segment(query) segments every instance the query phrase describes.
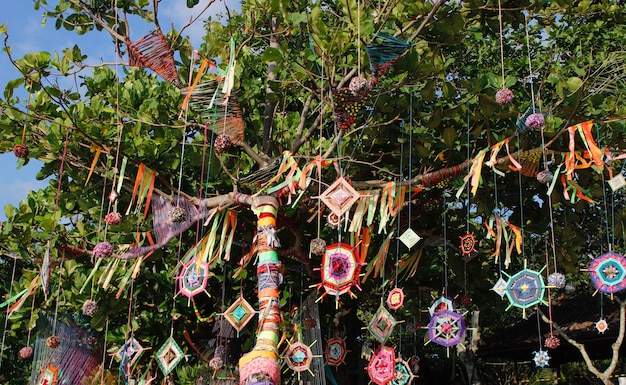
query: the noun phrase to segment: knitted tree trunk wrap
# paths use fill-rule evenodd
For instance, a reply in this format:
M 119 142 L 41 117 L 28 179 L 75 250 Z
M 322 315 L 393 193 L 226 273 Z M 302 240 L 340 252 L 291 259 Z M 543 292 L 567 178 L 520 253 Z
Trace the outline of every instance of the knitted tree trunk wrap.
M 279 286 L 282 282 L 281 264 L 278 259 L 277 248 L 281 246 L 275 234 L 278 202 L 273 196 L 252 196 L 235 192 L 232 197 L 235 202 L 250 206 L 253 212 L 257 217 L 257 234 L 255 238 L 257 245 L 257 257 L 258 261 L 257 270 L 259 310 L 259 318 L 256 336 L 256 343 L 252 350 L 240 358 L 239 365 L 240 385 L 250 385 L 256 383 L 270 383 L 276 385 L 280 385 L 280 367 L 278 361 L 279 328 L 283 320 L 280 309 Z

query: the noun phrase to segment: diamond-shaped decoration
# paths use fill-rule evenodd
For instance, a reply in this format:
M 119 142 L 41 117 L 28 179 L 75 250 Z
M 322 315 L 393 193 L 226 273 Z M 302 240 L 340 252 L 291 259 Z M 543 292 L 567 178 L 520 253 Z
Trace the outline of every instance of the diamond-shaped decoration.
M 335 181 L 332 185 L 321 194 L 320 198 L 325 205 L 335 214 L 340 217 L 353 206 L 352 205 L 360 198 L 360 194 L 342 177 Z
M 611 187 L 612 191 L 615 191 L 626 186 L 626 180 L 623 175 L 620 173 L 616 175 L 613 178 L 608 181 L 609 186 Z
M 184 353 L 180 347 L 171 336 L 162 346 L 157 352 L 156 356 L 158 365 L 162 371 L 164 375 L 168 375 L 175 367 L 184 357 Z
M 224 317 L 238 332 L 242 330 L 253 317 L 255 315 L 255 311 L 253 307 L 240 295 L 238 299 L 224 312 Z
M 125 343 L 114 355 L 117 359 L 121 361 L 128 360 L 131 367 L 134 363 L 139 359 L 145 349 L 134 337 L 130 337 Z
M 410 249 L 422 239 L 421 237 L 410 228 L 406 229 L 399 238 L 402 243 Z
M 507 281 L 500 277 L 498 280 L 491 289 L 492 290 L 503 298 L 505 294 L 505 290 L 507 286 Z
M 397 322 L 390 312 L 381 304 L 378 309 L 376 313 L 368 325 L 368 329 L 373 336 L 381 343 L 384 344 L 392 333 L 394 327 Z

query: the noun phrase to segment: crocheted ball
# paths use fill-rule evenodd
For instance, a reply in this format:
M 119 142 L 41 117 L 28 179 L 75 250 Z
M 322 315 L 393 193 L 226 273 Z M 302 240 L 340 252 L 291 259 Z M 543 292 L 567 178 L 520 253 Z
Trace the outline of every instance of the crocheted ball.
M 552 286 L 558 288 L 556 289 L 560 289 L 565 288 L 566 284 L 566 280 L 565 276 L 561 273 L 556 272 L 550 274 L 547 279 L 548 286 Z
M 558 337 L 554 336 L 550 335 L 552 336 L 547 337 L 544 344 L 547 348 L 551 349 L 555 349 L 559 347 L 560 345 L 560 341 Z
M 324 239 L 318 238 L 314 238 L 316 239 L 311 240 L 310 246 L 310 250 L 311 254 L 320 256 L 324 254 L 326 250 L 326 242 Z
M 221 356 L 217 355 L 213 355 L 215 356 L 209 361 L 209 366 L 212 370 L 216 370 L 220 369 L 224 366 L 224 362 Z
M 350 91 L 351 92 L 355 95 L 361 95 L 365 93 L 370 89 L 368 81 L 364 78 L 362 77 L 356 76 L 351 79 L 351 80 L 348 87 Z
M 168 212 L 167 214 L 168 220 L 172 222 L 173 223 L 181 223 L 186 221 L 187 217 L 186 211 L 183 208 L 179 207 L 172 207 Z
M 60 341 L 58 337 L 56 336 L 49 336 L 46 341 L 46 345 L 50 348 L 55 349 L 60 345 Z
M 216 152 L 221 153 L 227 151 L 231 148 L 233 144 L 231 140 L 228 136 L 224 134 L 220 134 L 215 138 L 214 143 L 214 147 Z
M 498 91 L 497 92 L 495 96 L 496 101 L 499 105 L 504 106 L 511 104 L 513 100 L 513 94 L 511 90 L 507 88 L 503 88 Z
M 33 354 L 33 350 L 32 347 L 28 346 L 24 346 L 26 347 L 21 348 L 19 352 L 19 354 L 20 358 L 25 359 L 31 358 Z
M 82 308 L 82 313 L 87 316 L 91 317 L 97 312 L 98 308 L 98 306 L 96 302 L 92 300 L 88 300 L 83 303 Z
M 29 148 L 23 145 L 15 145 L 13 149 L 13 151 L 14 155 L 18 158 L 23 158 L 21 159 L 27 158 L 29 154 Z
M 525 123 L 526 127 L 532 129 L 540 129 L 544 127 L 545 126 L 545 122 L 543 114 L 539 113 L 534 113 L 530 115 L 526 119 Z
M 106 215 L 104 219 L 105 223 L 110 226 L 114 226 L 119 225 L 122 221 L 122 215 L 118 212 L 111 212 Z
M 99 258 L 106 258 L 110 257 L 113 253 L 113 246 L 108 242 L 101 242 L 94 247 L 93 252 L 94 257 Z
M 553 178 L 553 174 L 550 170 L 546 169 L 539 172 L 536 177 L 539 182 L 546 185 L 550 184 Z

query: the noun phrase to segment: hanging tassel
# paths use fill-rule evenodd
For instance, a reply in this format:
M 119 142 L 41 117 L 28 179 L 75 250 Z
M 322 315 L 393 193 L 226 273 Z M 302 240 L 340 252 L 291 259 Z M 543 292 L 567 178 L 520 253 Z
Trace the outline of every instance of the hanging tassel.
M 475 196 L 480 180 L 481 176 L 483 161 L 489 148 L 485 149 L 481 150 L 473 160 L 472 165 L 468 174 L 464 179 L 464 182 L 457 192 L 456 197 L 458 200 L 468 182 L 470 180 L 471 192 L 474 197 Z
M 591 131 L 593 127 L 593 121 L 587 121 L 582 123 L 577 124 L 579 134 L 580 134 L 594 164 L 601 170 L 603 165 L 603 151 L 599 148 L 595 142 Z
M 512 157 L 511 152 L 510 154 L 509 143 L 510 139 L 508 138 L 503 142 L 505 142 L 505 146 L 508 157 L 512 165 L 509 165 L 509 168 L 514 171 L 521 171 L 522 167 L 520 163 Z
M 518 254 L 522 255 L 522 250 L 521 248 L 523 240 L 522 234 L 518 226 L 516 226 L 507 221 L 506 223 L 511 229 L 515 235 L 515 246 Z
M 95 155 L 90 168 L 85 184 L 85 186 L 87 185 L 90 179 L 97 164 L 99 157 L 101 153 L 102 149 L 99 145 L 93 144 L 90 149 L 93 153 L 95 146 Z

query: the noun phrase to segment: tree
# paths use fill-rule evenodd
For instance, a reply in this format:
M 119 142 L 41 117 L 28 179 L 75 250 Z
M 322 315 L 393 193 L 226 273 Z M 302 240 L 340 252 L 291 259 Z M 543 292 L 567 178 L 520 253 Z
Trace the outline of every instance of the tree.
M 123 344 L 135 331 L 155 347 L 169 336 L 161 325 L 173 324 L 171 334 L 202 327 L 201 314 L 222 313 L 227 298 L 254 291 L 255 282 L 247 280 L 257 216 L 235 205 L 264 197 L 278 199 L 276 228 L 257 228 L 278 234 L 283 248 L 276 250 L 286 268 L 279 303 L 297 305 L 319 279 L 319 256 L 309 257 L 309 245 L 313 238 L 356 244 L 366 253 L 365 278 L 357 302 L 361 321 L 367 321 L 383 294 L 398 282 L 407 292 L 406 318 L 420 314 L 419 290 L 445 288 L 445 295 L 469 294 L 487 321 L 486 329 L 501 327 L 503 303 L 487 292 L 501 272 L 492 256 L 503 258 L 520 238 L 520 257 L 511 261 L 510 270 L 522 267 L 524 258 L 534 267 L 546 263 L 533 251 L 546 240 L 558 268 L 576 276 L 586 254 L 624 247 L 624 201 L 619 191 L 614 193 L 605 183 L 620 167 L 624 144 L 623 67 L 624 7 L 601 2 L 545 1 L 472 2 L 294 2 L 253 0 L 244 2 L 240 13 L 231 12 L 224 22 L 207 19 L 205 44 L 197 57 L 179 30 L 163 32 L 158 23 L 158 2 L 125 2 L 113 8 L 109 2 L 64 0 L 44 11 L 59 27 L 82 33 L 110 33 L 119 48 L 124 67 L 96 66 L 90 76 L 84 72 L 89 59 L 75 46 L 58 55 L 38 51 L 21 58 L 11 58 L 20 76 L 6 85 L 2 106 L 0 150 L 43 161 L 40 179 L 51 177 L 50 187 L 33 193 L 18 208 L 7 206 L 1 234 L 3 252 L 20 259 L 24 270 L 11 292 L 21 292 L 50 260 L 52 266 L 47 294 L 35 294 L 36 311 L 25 306 L 11 315 L 11 349 L 19 349 L 30 323 L 44 310 L 76 313 L 86 299 L 96 298 L 99 308 L 89 325 L 106 336 L 107 346 Z M 213 299 L 197 300 L 197 314 L 175 295 L 174 276 L 194 245 L 209 241 L 205 233 L 221 239 L 207 260 L 222 285 L 209 288 Z M 382 196 L 371 209 L 376 221 L 350 232 L 345 225 L 326 225 L 318 196 L 340 178 L 368 196 Z M 95 246 L 104 241 L 128 247 L 116 251 L 114 256 L 136 258 L 122 263 L 114 258 L 91 262 Z M 479 251 L 462 258 L 455 240 L 471 231 L 480 237 Z M 155 33 L 140 41 L 130 33 L 134 16 L 155 24 Z M 153 226 L 154 201 L 161 208 L 157 223 L 175 206 L 187 208 L 187 218 L 173 216 L 164 228 Z M 410 227 L 425 239 L 410 250 L 391 240 Z M 546 167 L 556 176 L 556 188 L 549 196 L 535 175 Z M 506 248 L 484 230 L 492 217 L 500 223 L 498 233 L 512 236 Z M 546 127 L 532 130 L 522 115 L 541 109 Z M 72 75 L 81 80 L 80 88 L 62 89 L 52 79 Z M 513 104 L 500 106 L 495 94 L 504 87 L 513 91 Z M 208 108 L 211 97 L 224 79 L 233 86 L 230 95 L 218 93 L 217 102 Z M 189 85 L 214 59 L 221 72 L 206 73 L 195 88 Z M 217 252 L 228 249 L 228 222 L 235 231 L 230 261 Z M 104 224 L 106 214 L 126 213 L 121 224 Z M 29 93 L 28 108 L 21 108 L 16 88 Z M 152 230 L 165 244 L 148 247 Z M 472 191 L 466 191 L 462 181 L 469 172 Z M 489 149 L 510 147 L 510 157 Z M 264 347 L 275 358 L 276 341 Z M 238 213 L 237 226 L 225 212 Z M 10 31 L 3 30 L 9 55 Z M 345 220 L 356 222 L 354 207 Z M 48 7 L 47 1 L 36 1 L 35 8 Z M 158 76 L 145 68 L 156 63 Z M 255 372 L 246 380 L 261 381 Z M 290 170 L 305 176 L 294 180 Z

